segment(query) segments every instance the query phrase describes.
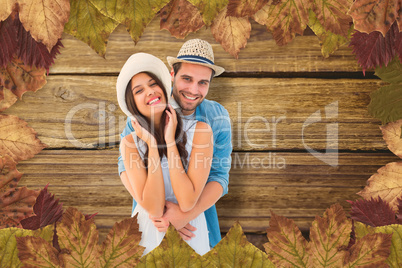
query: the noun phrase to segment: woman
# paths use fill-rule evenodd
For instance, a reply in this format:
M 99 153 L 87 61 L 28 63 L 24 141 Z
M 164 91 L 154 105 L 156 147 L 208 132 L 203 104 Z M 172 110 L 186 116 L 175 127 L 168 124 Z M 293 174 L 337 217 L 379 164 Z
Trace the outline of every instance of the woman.
M 118 77 L 116 86 L 119 104 L 122 110 L 131 118 L 133 127 L 135 131 L 123 138 L 120 144 L 120 148 L 128 179 L 123 184 L 137 202 L 133 215 L 138 214 L 139 229 L 142 233 L 141 245 L 145 247 L 144 255 L 158 246 L 164 237 L 164 233 L 159 232 L 150 219 L 150 217 L 160 217 L 164 214 L 165 201 L 178 203 L 180 209 L 184 212 L 191 210 L 196 203 L 206 183 L 211 165 L 213 149 L 212 138 L 212 130 L 207 124 L 193 120 L 182 120 L 169 103 L 171 87 L 171 78 L 168 70 L 162 61 L 152 55 L 143 53 L 138 53 L 131 56 L 124 65 Z M 210 248 L 205 217 L 203 213 L 189 223 L 197 228 L 192 239 L 186 242 L 200 255 L 204 255 Z

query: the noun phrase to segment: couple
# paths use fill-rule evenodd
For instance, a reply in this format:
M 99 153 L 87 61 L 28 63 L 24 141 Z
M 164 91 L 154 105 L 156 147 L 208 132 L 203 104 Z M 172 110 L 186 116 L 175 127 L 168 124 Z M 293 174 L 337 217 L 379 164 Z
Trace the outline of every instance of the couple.
M 227 111 L 219 104 L 213 101 L 205 100 L 212 78 L 222 73 L 224 69 L 215 65 L 212 47 L 208 42 L 198 39 L 193 39 L 184 43 L 177 56 L 167 58 L 169 64 L 172 68 L 170 73 L 162 61 L 150 54 L 138 53 L 131 56 L 124 65 L 118 77 L 116 86 L 118 101 L 122 110 L 128 117 L 126 126 L 121 135 L 119 166 L 120 177 L 125 187 L 133 197 L 133 215 L 138 214 L 138 221 L 142 235 L 140 245 L 146 247 L 144 255 L 159 245 L 170 223 L 177 229 L 182 237 L 198 254 L 203 255 L 219 242 L 221 238 L 215 204 L 220 197 L 227 193 L 232 147 L 230 121 Z

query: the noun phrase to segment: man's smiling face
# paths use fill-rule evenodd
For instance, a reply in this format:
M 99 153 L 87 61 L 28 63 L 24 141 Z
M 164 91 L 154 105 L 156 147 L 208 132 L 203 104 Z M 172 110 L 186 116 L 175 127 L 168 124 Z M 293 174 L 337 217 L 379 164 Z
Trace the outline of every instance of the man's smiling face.
M 208 92 L 212 73 L 212 69 L 208 67 L 195 64 L 186 63 L 182 63 L 179 70 L 175 75 L 172 70 L 173 92 L 173 96 L 175 100 L 182 109 L 183 115 L 188 115 L 193 113 L 198 105 L 203 101 Z

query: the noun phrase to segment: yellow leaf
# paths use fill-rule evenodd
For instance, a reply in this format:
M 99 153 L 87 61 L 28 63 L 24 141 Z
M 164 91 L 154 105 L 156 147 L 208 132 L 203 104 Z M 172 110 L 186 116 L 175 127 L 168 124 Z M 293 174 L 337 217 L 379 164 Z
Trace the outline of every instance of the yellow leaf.
M 12 91 L 6 88 L 3 88 L 3 98 L 0 102 L 0 112 L 1 112 L 7 109 L 15 103 L 18 99 L 16 95 L 11 92 Z M 1 88 L 0 90 L 1 92 Z
M 394 211 L 398 211 L 397 204 L 397 199 L 402 197 L 402 162 L 394 162 L 388 164 L 385 166 L 378 169 L 377 173 L 373 175 L 368 179 L 367 183 L 368 185 L 361 191 L 357 193 L 359 195 L 368 200 L 372 197 L 375 198 L 379 195 L 382 199 L 390 204 Z
M 264 267 L 268 268 L 271 267 L 275 267 L 266 254 L 247 241 L 247 239 L 239 223 L 237 221 L 222 240 L 209 252 L 202 257 L 206 258 L 209 261 L 211 266 L 215 265 L 217 267 Z
M 220 11 L 228 4 L 228 0 L 189 0 L 190 4 L 191 3 L 198 8 L 203 18 L 204 22 L 207 26 L 210 26 L 212 22 Z
M 170 1 L 168 0 L 111 0 L 107 1 L 101 0 L 90 0 L 99 11 L 103 14 L 126 26 L 126 28 L 130 34 L 131 38 L 137 43 L 143 32 L 145 28 L 148 24 L 161 9 L 163 7 Z
M 65 32 L 77 38 L 86 43 L 101 56 L 104 57 L 106 52 L 106 48 L 109 36 L 112 33 L 119 23 L 116 21 L 100 13 L 100 11 L 88 0 L 71 0 L 71 10 L 69 20 L 64 29 Z
M 70 11 L 70 4 L 69 0 L 18 0 L 20 7 L 20 20 L 27 32 L 28 30 L 32 36 L 36 41 L 41 42 L 46 45 L 49 52 L 61 37 L 65 24 L 68 20 Z
M 391 151 L 396 155 L 402 158 L 402 119 L 398 120 L 399 121 L 388 123 L 388 124 L 384 126 L 380 126 L 383 135 L 383 139 L 385 140 L 390 151 Z
M 215 19 L 211 26 L 211 30 L 214 37 L 222 46 L 224 49 L 226 51 L 236 58 L 238 58 L 238 54 L 240 51 L 240 49 L 245 47 L 247 43 L 247 39 L 250 38 L 251 25 L 247 17 L 241 18 L 227 16 L 227 8 L 225 7 L 221 12 Z
M 17 0 L 0 0 L 0 7 L 1 5 L 0 12 L 0 21 L 2 21 L 6 20 L 11 13 L 15 7 L 15 5 L 17 2 Z

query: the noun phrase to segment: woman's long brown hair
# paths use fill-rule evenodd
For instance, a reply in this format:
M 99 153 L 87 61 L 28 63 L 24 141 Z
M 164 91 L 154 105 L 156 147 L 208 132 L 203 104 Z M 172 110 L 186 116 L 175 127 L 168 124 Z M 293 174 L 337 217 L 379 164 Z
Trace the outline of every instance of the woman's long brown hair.
M 128 109 L 135 117 L 141 126 L 150 133 L 154 136 L 157 142 L 158 150 L 160 158 L 167 155 L 167 148 L 166 143 L 164 137 L 164 132 L 166 121 L 167 112 L 163 112 L 159 129 L 155 129 L 152 125 L 150 121 L 140 113 L 135 103 L 131 87 L 131 78 L 126 89 L 125 96 L 126 102 Z M 175 134 L 176 144 L 184 169 L 187 165 L 187 161 L 188 153 L 184 145 L 187 143 L 187 138 L 186 134 L 183 130 L 183 123 L 180 114 L 176 112 L 178 122 Z M 157 76 L 152 73 L 148 72 L 143 72 L 151 77 L 158 85 L 162 90 L 166 100 L 169 100 L 164 86 Z M 149 149 L 146 144 L 146 150 L 144 153 L 144 163 L 147 170 L 148 168 L 148 153 Z M 137 141 L 141 140 L 137 136 Z M 168 109 L 167 103 L 165 110 Z

